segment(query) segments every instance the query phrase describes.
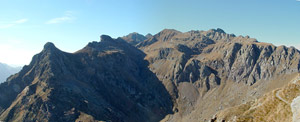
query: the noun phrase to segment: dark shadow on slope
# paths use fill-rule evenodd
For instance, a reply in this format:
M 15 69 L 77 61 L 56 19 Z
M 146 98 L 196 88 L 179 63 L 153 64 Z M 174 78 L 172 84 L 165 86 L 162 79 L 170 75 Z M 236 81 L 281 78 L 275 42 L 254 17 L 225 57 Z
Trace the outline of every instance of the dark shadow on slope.
M 88 44 L 88 46 L 74 54 L 59 58 L 51 62 L 56 65 L 51 68 L 55 73 L 55 77 L 49 83 L 53 83 L 55 87 L 50 96 L 51 102 L 47 105 L 52 106 L 56 106 L 55 109 L 50 110 L 53 116 L 50 120 L 53 121 L 73 121 L 78 118 L 80 114 L 84 113 L 92 116 L 96 120 L 102 120 L 135 122 L 146 121 L 153 122 L 161 120 L 168 114 L 172 113 L 172 106 L 173 108 L 171 97 L 163 85 L 158 79 L 155 74 L 148 69 L 149 63 L 144 60 L 145 54 L 141 51 L 120 39 L 115 40 L 108 37 L 101 37 L 106 38 L 100 42 L 95 42 Z M 66 111 L 73 111 L 73 114 L 66 114 Z

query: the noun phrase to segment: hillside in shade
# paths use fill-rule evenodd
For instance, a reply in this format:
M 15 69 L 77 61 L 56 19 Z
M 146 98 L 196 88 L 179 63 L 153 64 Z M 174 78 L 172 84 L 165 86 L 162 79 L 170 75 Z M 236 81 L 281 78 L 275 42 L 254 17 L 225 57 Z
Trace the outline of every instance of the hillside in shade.
M 17 74 L 12 77 L 6 82 L 0 85 L 0 109 L 1 113 L 0 120 L 5 121 L 90 121 L 99 120 L 122 121 L 157 121 L 163 118 L 167 114 L 172 112 L 172 102 L 165 88 L 151 71 L 146 67 L 150 64 L 142 58 L 146 55 L 142 52 L 120 39 L 113 39 L 108 36 L 103 35 L 100 42 L 91 42 L 81 50 L 72 54 L 63 52 L 58 49 L 51 43 L 46 44 L 42 52 L 34 56 L 30 65 L 26 66 Z

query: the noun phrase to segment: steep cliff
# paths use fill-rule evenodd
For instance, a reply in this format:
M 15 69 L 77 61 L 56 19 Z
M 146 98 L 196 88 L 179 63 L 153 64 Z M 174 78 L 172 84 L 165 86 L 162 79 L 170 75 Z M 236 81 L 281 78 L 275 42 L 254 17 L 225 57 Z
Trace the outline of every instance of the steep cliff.
M 147 55 L 145 59 L 150 62 L 150 68 L 163 83 L 173 98 L 175 114 L 164 118 L 168 121 L 203 121 L 208 120 L 218 111 L 228 107 L 234 106 L 261 96 L 266 93 L 287 83 L 286 79 L 283 78 L 289 77 L 299 72 L 300 66 L 300 54 L 298 50 L 292 47 L 290 48 L 283 46 L 277 47 L 271 44 L 259 42 L 255 39 L 248 36 L 244 37 L 226 33 L 221 29 L 214 29 L 206 31 L 191 31 L 183 33 L 172 29 L 165 29 L 152 37 L 138 44 L 137 47 L 144 51 Z

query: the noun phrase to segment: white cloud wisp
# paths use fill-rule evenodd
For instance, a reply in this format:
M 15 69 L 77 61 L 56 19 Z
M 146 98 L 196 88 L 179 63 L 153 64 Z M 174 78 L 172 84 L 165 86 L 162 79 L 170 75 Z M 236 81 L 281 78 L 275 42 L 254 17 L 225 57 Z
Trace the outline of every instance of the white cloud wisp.
M 73 12 L 71 11 L 66 11 L 64 15 L 64 16 L 51 19 L 45 23 L 48 24 L 56 24 L 65 22 L 69 22 L 73 20 L 74 19 L 73 14 Z
M 14 22 L 16 24 L 20 24 L 24 23 L 28 21 L 28 19 L 21 19 Z
M 22 24 L 28 21 L 29 20 L 25 18 L 23 19 L 17 20 L 12 22 L 8 22 L 7 24 L 0 25 L 0 29 L 3 29 L 12 27 L 19 24 Z

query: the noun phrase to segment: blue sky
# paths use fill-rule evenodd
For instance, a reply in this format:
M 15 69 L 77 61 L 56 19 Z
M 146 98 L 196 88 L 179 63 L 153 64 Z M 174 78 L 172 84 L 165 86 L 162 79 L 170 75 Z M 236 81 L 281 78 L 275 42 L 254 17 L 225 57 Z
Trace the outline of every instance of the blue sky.
M 191 30 L 206 30 L 214 28 L 222 28 L 228 33 L 233 33 L 237 35 L 247 35 L 258 39 L 259 41 L 272 43 L 276 45 L 291 45 L 300 48 L 300 2 L 296 0 L 0 0 L 0 62 L 17 65 L 23 65 L 29 63 L 33 55 L 40 52 L 46 42 L 51 41 L 59 48 L 64 51 L 73 52 L 82 48 L 89 42 L 94 41 L 98 41 L 101 34 L 107 34 L 113 37 L 120 37 L 132 32 L 137 32 L 143 34 L 151 33 L 155 34 L 165 28 L 170 28 L 185 32 Z

